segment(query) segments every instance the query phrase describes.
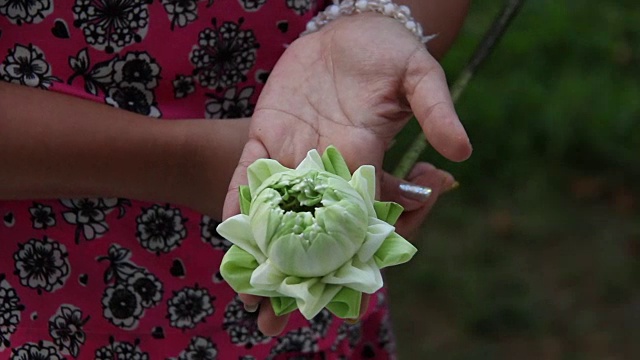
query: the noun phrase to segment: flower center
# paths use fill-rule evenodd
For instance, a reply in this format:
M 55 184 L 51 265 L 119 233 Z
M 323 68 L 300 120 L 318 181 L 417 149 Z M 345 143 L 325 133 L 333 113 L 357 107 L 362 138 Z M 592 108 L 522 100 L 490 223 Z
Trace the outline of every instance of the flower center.
M 180 303 L 177 307 L 178 312 L 181 317 L 190 317 L 199 313 L 203 310 L 202 302 L 197 299 L 193 297 L 188 297 L 184 299 L 184 302 Z
M 146 278 L 142 278 L 135 281 L 133 285 L 134 290 L 139 294 L 144 301 L 151 301 L 154 297 L 158 290 L 155 285 L 150 279 Z
M 105 18 L 112 20 L 116 20 L 122 18 L 125 10 L 124 10 L 120 4 L 107 2 L 107 3 L 102 10 L 103 13 Z
M 276 184 L 273 188 L 280 194 L 281 198 L 279 207 L 286 212 L 294 212 L 299 213 L 304 212 L 308 212 L 314 215 L 316 209 L 322 207 L 322 200 L 323 194 L 326 188 L 325 184 L 317 178 L 317 173 L 306 176 L 293 179 Z
M 125 319 L 133 315 L 135 311 L 137 305 L 137 301 L 135 295 L 126 289 L 116 289 L 112 295 L 112 297 L 109 302 L 109 307 L 111 310 L 114 317 L 118 319 Z
M 152 222 L 148 224 L 148 231 L 156 236 L 163 237 L 169 237 L 173 233 L 174 229 L 173 218 L 165 214 L 157 214 L 157 216 Z
M 35 211 L 34 217 L 35 221 L 42 223 L 44 223 L 48 222 L 49 218 L 49 214 L 47 211 L 40 209 L 39 209 Z
M 26 76 L 30 76 L 34 74 L 35 72 L 34 67 L 31 63 L 27 62 L 22 62 L 20 65 L 19 69 L 20 73 Z

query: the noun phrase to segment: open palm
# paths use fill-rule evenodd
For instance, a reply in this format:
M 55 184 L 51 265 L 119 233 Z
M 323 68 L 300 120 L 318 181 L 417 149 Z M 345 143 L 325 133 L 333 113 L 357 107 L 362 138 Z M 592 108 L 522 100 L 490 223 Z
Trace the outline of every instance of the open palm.
M 385 150 L 393 138 L 404 127 L 412 112 L 416 115 L 427 138 L 433 147 L 450 160 L 461 161 L 470 156 L 471 148 L 468 138 L 455 112 L 442 68 L 421 43 L 397 21 L 377 14 L 368 13 L 337 19 L 320 31 L 301 38 L 289 46 L 273 70 L 260 96 L 251 122 L 249 140 L 245 146 L 240 162 L 231 182 L 224 209 L 224 219 L 239 212 L 237 187 L 246 183 L 246 167 L 259 158 L 272 158 L 289 167 L 295 167 L 311 148 L 321 151 L 333 144 L 341 151 L 352 171 L 362 164 L 371 164 L 380 170 Z M 276 334 L 281 331 L 286 320 L 276 318 L 269 306 L 263 306 L 259 319 L 260 328 L 267 333 Z M 257 298 L 243 295 L 244 303 L 257 303 Z

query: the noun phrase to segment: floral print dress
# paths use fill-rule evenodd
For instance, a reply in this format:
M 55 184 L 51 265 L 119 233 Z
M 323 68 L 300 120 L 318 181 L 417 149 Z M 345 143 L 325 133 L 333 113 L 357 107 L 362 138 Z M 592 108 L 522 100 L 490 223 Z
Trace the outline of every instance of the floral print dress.
M 320 359 L 390 358 L 393 346 L 383 291 L 375 295 L 368 314 L 361 323 L 350 325 L 324 311 L 309 322 L 295 313 L 282 337 L 267 338 L 257 330 L 256 315 L 245 312 L 236 295 L 221 278 L 218 269 L 223 253 L 231 244 L 216 233 L 217 220 L 172 204 L 155 204 L 120 198 L 88 198 L 51 200 L 0 201 L 0 358 L 13 360 L 62 359 Z M 307 21 L 326 4 L 310 0 L 1 0 L 0 5 L 0 78 L 7 82 L 67 94 L 168 121 L 183 118 L 238 118 L 251 116 L 258 95 L 280 54 L 302 31 Z

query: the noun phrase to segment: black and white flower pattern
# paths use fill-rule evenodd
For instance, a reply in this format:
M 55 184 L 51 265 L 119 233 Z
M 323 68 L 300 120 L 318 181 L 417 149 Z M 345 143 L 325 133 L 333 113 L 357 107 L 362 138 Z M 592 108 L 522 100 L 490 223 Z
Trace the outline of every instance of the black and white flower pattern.
M 47 206 L 40 203 L 33 203 L 33 206 L 29 208 L 29 212 L 31 215 L 32 227 L 35 229 L 41 229 L 45 230 L 50 227 L 55 226 L 56 222 L 55 215 L 51 206 Z
M 153 205 L 150 209 L 143 209 L 143 213 L 136 218 L 137 226 L 137 239 L 144 248 L 155 253 L 167 253 L 179 246 L 187 235 L 187 230 L 184 224 L 187 220 L 183 217 L 179 208 L 173 208 L 168 205 L 165 206 Z
M 188 347 L 188 348 L 181 352 L 179 356 L 169 360 L 214 360 L 218 359 L 218 350 L 215 344 L 208 338 L 197 336 L 192 338 Z
M 167 303 L 168 311 L 167 317 L 172 327 L 183 329 L 190 329 L 194 328 L 200 323 L 205 321 L 207 317 L 213 314 L 214 310 L 213 301 L 216 299 L 210 295 L 207 289 L 201 288 L 196 284 L 195 287 L 186 287 L 179 291 L 173 293 L 173 297 L 169 299 Z
M 35 24 L 40 22 L 53 12 L 53 0 L 5 0 L 0 2 L 0 14 L 4 16 L 13 24 L 19 25 L 26 24 Z
M 92 240 L 105 234 L 109 228 L 105 220 L 106 210 L 100 200 L 96 198 L 88 199 L 67 199 L 61 200 L 62 204 L 71 210 L 62 213 L 62 216 L 68 224 L 78 225 L 81 228 L 85 238 L 88 240 Z
M 174 30 L 176 25 L 181 28 L 185 27 L 190 23 L 194 21 L 198 18 L 198 0 L 162 0 L 162 3 L 171 21 L 171 30 Z M 213 5 L 214 0 L 208 0 L 207 8 Z
M 386 293 L 383 291 L 378 291 L 375 296 L 377 301 L 375 305 L 376 309 L 381 309 L 387 306 L 387 300 Z
M 136 51 L 127 53 L 123 56 L 118 55 L 107 61 L 100 62 L 91 67 L 91 61 L 86 48 L 79 51 L 76 57 L 69 57 L 69 65 L 74 73 L 67 81 L 70 85 L 76 77 L 83 77 L 85 84 L 85 91 L 95 96 L 99 95 L 100 90 L 105 94 L 105 102 L 112 106 L 144 115 L 157 118 L 162 115 L 157 105 L 154 92 L 161 78 L 161 67 L 149 53 Z
M 214 249 L 226 251 L 231 247 L 232 243 L 226 239 L 225 239 L 218 233 L 216 228 L 221 223 L 205 215 L 203 216 L 200 224 L 201 230 L 201 237 L 202 241 L 211 245 Z
M 126 284 L 129 278 L 136 273 L 145 270 L 135 265 L 130 259 L 131 257 L 131 250 L 124 248 L 117 244 L 112 244 L 109 249 L 107 256 L 100 256 L 96 259 L 98 262 L 109 261 L 109 266 L 104 274 L 103 279 L 106 284 L 113 283 L 119 283 Z
M 76 225 L 75 242 L 79 243 L 81 234 L 86 240 L 93 240 L 101 237 L 108 231 L 109 227 L 106 221 L 106 215 L 117 207 L 124 207 L 128 202 L 113 198 L 83 198 L 79 199 L 64 199 L 60 202 L 69 210 L 62 213 L 63 217 L 68 224 Z M 121 215 L 124 210 L 121 209 Z
M 41 88 L 45 89 L 50 87 L 53 81 L 61 81 L 56 77 L 51 75 L 52 73 L 50 64 L 46 61 L 44 53 L 36 46 L 32 44 L 25 46 L 20 44 L 16 44 L 13 49 L 10 49 L 8 54 L 0 65 L 0 76 L 4 81 L 36 88 Z
M 43 291 L 52 292 L 62 287 L 69 276 L 70 272 L 70 265 L 68 259 L 68 254 L 65 246 L 44 236 L 43 240 L 31 239 L 27 242 L 23 244 L 18 244 L 18 249 L 13 256 L 15 263 L 15 269 L 14 273 L 19 277 L 22 285 L 37 290 L 39 294 Z
M 123 329 L 131 330 L 136 328 L 143 313 L 142 301 L 141 296 L 130 287 L 122 284 L 116 284 L 106 288 L 102 298 L 103 316 L 114 325 Z
M 393 335 L 392 328 L 392 324 L 387 313 L 382 319 L 378 331 L 378 343 L 379 347 L 383 349 L 389 353 L 395 353 L 395 339 Z
M 259 330 L 257 324 L 257 314 L 245 311 L 243 304 L 238 297 L 235 297 L 225 308 L 223 324 L 223 328 L 228 334 L 232 343 L 239 346 L 243 346 L 248 349 L 249 349 L 256 345 L 268 342 L 270 338 L 263 335 Z
M 10 360 L 63 360 L 64 358 L 58 351 L 54 345 L 49 342 L 42 342 L 38 343 L 26 343 L 21 346 L 17 348 L 12 350 L 12 352 Z
M 69 56 L 68 64 L 73 71 L 73 75 L 66 82 L 71 85 L 76 77 L 82 77 L 84 80 L 84 88 L 86 92 L 92 95 L 97 96 L 100 90 L 106 93 L 106 90 L 113 81 L 113 61 L 118 58 L 115 58 L 109 61 L 102 62 L 95 64 L 92 68 L 90 58 L 88 53 L 88 49 L 86 48 L 80 50 L 76 56 Z
M 220 90 L 233 86 L 246 79 L 246 75 L 255 64 L 258 46 L 253 30 L 241 30 L 242 18 L 238 23 L 230 22 L 225 22 L 218 28 L 215 18 L 212 22 L 214 28 L 205 28 L 199 35 L 198 43 L 191 52 L 190 60 L 195 68 L 193 73 L 202 87 Z
M 254 12 L 260 9 L 261 6 L 265 4 L 267 0 L 238 0 L 240 4 L 241 4 L 245 11 L 250 12 Z
M 110 63 L 113 67 L 113 82 L 106 91 L 106 97 L 105 102 L 115 107 L 148 116 L 157 118 L 161 116 L 160 110 L 156 106 L 154 93 L 152 89 L 156 88 L 160 77 L 160 66 L 145 52 L 130 52 L 122 58 L 117 57 Z
M 139 340 L 133 343 L 127 342 L 121 342 L 115 341 L 113 337 L 111 337 L 108 345 L 97 349 L 94 354 L 94 360 L 149 360 L 149 356 L 147 352 L 142 351 L 139 345 Z
M 127 82 L 122 82 L 108 89 L 105 100 L 106 103 L 114 107 L 126 110 L 151 117 L 157 118 L 161 117 L 161 113 L 155 102 L 153 91 L 146 88 L 144 84 L 135 82 L 131 83 Z
M 338 329 L 338 333 L 336 337 L 332 346 L 332 350 L 336 350 L 342 341 L 347 340 L 348 344 L 351 349 L 355 348 L 360 341 L 362 337 L 362 323 L 351 324 L 344 322 Z
M 201 276 L 212 278 L 206 289 L 185 281 L 198 274 L 198 267 L 190 267 L 188 254 L 175 248 L 187 245 L 187 233 L 210 245 L 205 245 L 196 239 L 195 247 L 219 253 L 232 245 L 216 232 L 217 221 L 207 217 L 196 218 L 200 223 L 185 223 L 187 215 L 181 208 L 146 205 L 129 214 L 131 204 L 125 199 L 64 199 L 56 204 L 40 201 L 4 209 L 2 228 L 20 235 L 22 231 L 65 237 L 65 243 L 33 235 L 12 239 L 6 256 L 13 258 L 7 264 L 16 275 L 8 279 L 0 273 L 0 354 L 19 360 L 77 358 L 149 360 L 148 348 L 172 336 L 171 330 L 204 329 L 209 321 L 223 321 L 225 334 L 193 335 L 165 352 L 177 359 L 209 359 L 231 357 L 240 360 L 256 360 L 255 356 L 230 356 L 223 351 L 232 343 L 246 354 L 254 347 L 272 348 L 274 357 L 310 358 L 323 337 L 335 333 L 339 324 L 327 311 L 323 311 L 304 328 L 290 333 L 278 343 L 258 331 L 255 313 L 247 313 L 237 298 L 223 308 L 225 314 L 215 314 L 220 298 L 228 299 L 223 280 L 214 270 Z M 69 29 L 72 19 L 63 14 L 50 16 L 55 0 L 0 0 L 0 20 L 4 20 L 10 35 L 38 28 L 49 34 L 46 41 L 32 43 L 7 40 L 0 61 L 0 78 L 14 83 L 41 88 L 58 88 L 56 75 L 63 75 L 70 89 L 82 90 L 110 105 L 152 116 L 162 116 L 161 106 L 167 106 L 168 115 L 179 116 L 169 102 L 187 106 L 199 103 L 201 116 L 220 118 L 246 117 L 252 114 L 259 89 L 256 84 L 265 82 L 272 62 L 267 55 L 258 52 L 258 29 L 229 13 L 216 23 L 204 18 L 205 0 L 157 0 L 152 10 L 152 0 L 74 0 L 67 9 L 75 19 L 74 28 Z M 170 26 L 176 36 L 193 26 L 198 39 L 193 38 L 182 58 L 189 69 L 178 69 L 161 53 L 139 51 L 150 47 L 135 45 L 136 41 L 153 41 L 147 34 L 149 11 L 160 11 L 155 27 L 168 34 Z M 304 23 L 291 20 L 295 12 L 308 14 L 315 1 L 280 0 L 274 8 L 284 8 L 289 14 L 269 23 L 280 37 L 294 35 L 285 31 Z M 232 0 L 228 4 L 236 10 L 261 11 L 245 15 L 258 22 L 261 13 L 271 16 L 267 0 Z M 389 345 L 389 334 L 387 326 L 366 332 L 374 338 L 358 341 L 358 349 L 371 345 L 376 353 Z M 84 258 L 102 267 L 104 284 L 92 270 L 79 271 L 75 262 Z M 89 304 L 50 302 L 62 296 L 82 296 L 76 289 L 87 291 Z M 88 329 L 99 323 L 106 327 L 100 344 L 92 345 Z M 359 339 L 359 327 L 341 330 L 344 348 L 348 339 Z M 109 328 L 115 332 L 128 332 L 131 336 L 107 342 Z M 36 295 L 42 302 L 23 305 L 24 294 Z M 141 244 L 128 249 L 114 243 L 132 247 L 125 230 Z M 158 272 L 150 272 L 143 263 L 157 262 Z M 76 242 L 101 239 L 72 247 L 74 228 Z M 145 336 L 143 342 L 132 341 L 138 331 Z M 97 306 L 104 312 L 89 316 L 89 310 Z M 196 102 L 175 100 L 190 97 Z M 159 313 L 167 319 L 153 319 Z M 26 330 L 33 339 L 23 338 Z M 215 5 L 224 8 L 222 0 Z M 96 247 L 104 251 L 96 255 Z
M 250 117 L 253 113 L 255 105 L 251 103 L 251 98 L 254 92 L 254 87 L 246 87 L 241 90 L 233 87 L 226 90 L 223 96 L 219 96 L 214 94 L 208 94 L 209 99 L 206 101 L 205 108 L 205 117 L 215 119 L 233 119 Z
M 212 277 L 212 281 L 213 283 L 218 284 L 224 282 L 224 279 L 223 279 L 221 274 L 220 271 L 217 271 Z
M 117 83 L 135 83 L 144 85 L 145 88 L 150 89 L 157 87 L 160 76 L 161 68 L 154 58 L 153 58 L 146 52 L 129 52 L 122 58 L 116 57 L 113 62 L 113 80 Z
M 183 98 L 195 91 L 195 87 L 193 77 L 181 75 L 177 75 L 173 82 L 172 81 L 174 92 L 174 97 L 177 99 Z
M 325 308 L 313 318 L 309 320 L 310 326 L 314 333 L 318 334 L 321 337 L 325 337 L 333 321 L 333 316 L 330 311 Z
M 365 359 L 373 359 L 377 358 L 377 356 L 376 349 L 374 345 L 370 343 L 365 343 L 362 347 L 360 353 L 360 358 Z
M 16 218 L 12 211 L 10 211 L 3 214 L 1 214 L 0 215 L 2 215 L 2 223 L 8 228 L 15 226 L 16 222 Z
M 278 338 L 274 347 L 272 348 L 268 359 L 273 359 L 282 354 L 287 354 L 293 356 L 298 356 L 306 354 L 313 354 L 319 351 L 318 340 L 317 336 L 309 327 L 305 327 L 293 330 Z
M 127 279 L 127 283 L 130 289 L 131 289 L 140 296 L 141 305 L 145 308 L 150 308 L 156 306 L 162 300 L 163 294 L 163 286 L 159 279 L 153 274 L 143 271 L 136 272 Z
M 84 317 L 82 311 L 78 308 L 69 304 L 61 306 L 53 316 L 49 319 L 49 331 L 54 343 L 58 348 L 62 354 L 70 355 L 76 359 L 79 355 L 81 346 L 86 342 L 86 335 L 83 329 L 84 325 L 90 320 L 89 316 Z
M 286 0 L 286 3 L 287 7 L 294 11 L 297 15 L 302 15 L 306 13 L 312 9 L 315 6 L 316 0 Z
M 10 340 L 11 335 L 16 332 L 17 328 L 21 321 L 22 316 L 22 312 L 25 308 L 15 290 L 6 279 L 5 274 L 0 274 L 0 352 L 11 345 Z
M 116 244 L 111 244 L 108 255 L 97 257 L 98 262 L 108 261 L 109 265 L 104 274 L 104 282 L 108 285 L 103 294 L 102 300 L 103 316 L 114 325 L 127 330 L 135 329 L 138 325 L 139 321 L 144 315 L 144 311 L 159 304 L 163 296 L 163 285 L 157 276 L 138 266 L 130 260 L 131 256 L 131 251 Z
M 97 49 L 109 53 L 120 51 L 124 47 L 140 41 L 145 37 L 148 29 L 148 4 L 152 1 L 106 0 L 97 1 L 91 0 L 76 0 L 73 7 L 74 19 L 74 25 L 82 30 L 87 43 Z

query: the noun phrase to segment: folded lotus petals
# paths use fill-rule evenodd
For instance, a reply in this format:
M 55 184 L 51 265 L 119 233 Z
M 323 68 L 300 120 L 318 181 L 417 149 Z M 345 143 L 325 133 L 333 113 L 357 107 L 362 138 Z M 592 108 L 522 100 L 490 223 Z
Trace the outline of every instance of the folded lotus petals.
M 228 218 L 218 226 L 217 232 L 234 244 L 224 256 L 220 269 L 222 276 L 236 292 L 269 297 L 275 314 L 282 315 L 297 309 L 309 320 L 326 308 L 340 318 L 355 318 L 359 315 L 361 293 L 374 293 L 383 286 L 380 269 L 409 261 L 417 251 L 415 247 L 395 232 L 394 224 L 404 209 L 397 203 L 375 201 L 375 168 L 364 164 L 351 175 L 343 157 L 335 147 L 328 147 L 322 156 L 315 150 L 309 151 L 305 159 L 294 169 L 286 168 L 273 159 L 260 159 L 248 167 L 248 185 L 239 188 L 241 214 Z

